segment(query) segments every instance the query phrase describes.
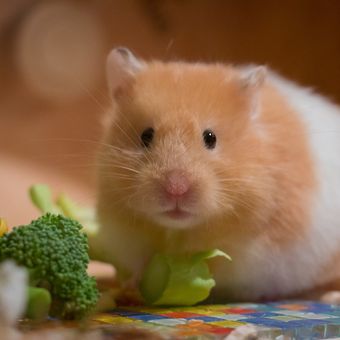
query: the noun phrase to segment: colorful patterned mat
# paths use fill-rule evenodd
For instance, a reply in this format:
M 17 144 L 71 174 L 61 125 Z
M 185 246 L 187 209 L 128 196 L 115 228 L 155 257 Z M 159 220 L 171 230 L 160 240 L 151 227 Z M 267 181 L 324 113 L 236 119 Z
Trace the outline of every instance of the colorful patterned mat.
M 266 337 L 272 339 L 323 339 L 340 337 L 340 307 L 313 302 L 275 302 L 277 303 L 257 304 L 204 305 L 193 307 L 186 307 L 166 309 L 160 308 L 133 307 L 116 309 L 111 312 L 96 316 L 95 321 L 105 324 L 113 325 L 132 326 L 152 330 L 166 338 L 203 339 L 219 339 L 223 338 L 239 326 L 250 324 L 258 327 L 260 337 Z

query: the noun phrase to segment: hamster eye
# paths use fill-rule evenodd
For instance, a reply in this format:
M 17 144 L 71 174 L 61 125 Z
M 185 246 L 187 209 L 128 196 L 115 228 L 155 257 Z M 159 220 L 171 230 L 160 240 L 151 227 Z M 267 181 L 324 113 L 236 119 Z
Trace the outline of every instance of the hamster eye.
M 207 149 L 211 149 L 215 148 L 216 144 L 216 136 L 213 131 L 212 131 L 208 129 L 203 132 L 203 137 L 205 145 Z
M 143 131 L 141 135 L 142 145 L 145 147 L 149 147 L 151 142 L 152 142 L 154 135 L 154 129 L 150 127 Z

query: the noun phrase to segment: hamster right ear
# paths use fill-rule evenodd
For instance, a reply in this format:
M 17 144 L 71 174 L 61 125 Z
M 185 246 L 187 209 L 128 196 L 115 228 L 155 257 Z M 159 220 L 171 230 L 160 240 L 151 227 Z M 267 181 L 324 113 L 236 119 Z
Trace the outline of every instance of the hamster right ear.
M 137 59 L 129 49 L 123 47 L 119 47 L 112 50 L 107 57 L 106 70 L 107 81 L 112 97 L 115 98 L 127 88 L 133 81 L 135 76 L 143 67 L 143 62 Z
M 264 66 L 256 66 L 246 71 L 246 73 L 242 75 L 241 79 L 242 87 L 247 88 L 254 88 L 256 89 L 262 86 L 265 81 L 268 71 L 267 73 L 267 68 Z

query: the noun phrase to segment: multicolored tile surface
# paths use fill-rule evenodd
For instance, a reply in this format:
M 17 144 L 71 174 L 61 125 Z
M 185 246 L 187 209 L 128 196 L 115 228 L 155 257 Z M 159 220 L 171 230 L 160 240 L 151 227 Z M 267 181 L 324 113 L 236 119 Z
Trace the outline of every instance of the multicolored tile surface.
M 195 339 L 216 339 L 223 338 L 239 326 L 250 324 L 259 328 L 259 335 L 274 339 L 323 339 L 340 337 L 340 307 L 313 302 L 277 302 L 265 304 L 237 304 L 215 305 L 203 305 L 192 307 L 168 308 L 161 308 L 133 307 L 116 309 L 109 313 L 97 315 L 94 320 L 105 324 L 131 326 L 150 329 L 160 333 L 164 336 Z

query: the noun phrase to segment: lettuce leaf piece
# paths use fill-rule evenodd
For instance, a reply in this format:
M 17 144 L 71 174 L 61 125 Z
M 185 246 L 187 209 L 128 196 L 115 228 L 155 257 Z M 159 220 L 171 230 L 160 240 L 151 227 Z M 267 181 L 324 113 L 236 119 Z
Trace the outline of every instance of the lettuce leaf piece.
M 209 295 L 211 290 L 215 285 L 215 281 L 211 274 L 208 266 L 205 260 L 218 256 L 222 256 L 231 261 L 230 256 L 218 249 L 200 252 L 191 255 L 175 255 L 157 254 L 152 258 L 143 275 L 140 286 L 141 293 L 147 304 L 153 305 L 184 306 L 188 306 L 193 305 L 206 299 Z

